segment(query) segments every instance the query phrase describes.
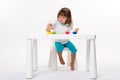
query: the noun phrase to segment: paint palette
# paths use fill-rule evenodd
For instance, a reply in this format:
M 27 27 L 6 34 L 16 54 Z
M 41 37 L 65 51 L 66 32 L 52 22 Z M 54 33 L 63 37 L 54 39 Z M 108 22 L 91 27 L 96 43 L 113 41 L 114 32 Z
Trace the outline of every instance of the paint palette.
M 73 31 L 75 32 L 71 32 L 67 31 L 64 33 L 68 35 L 69 34 L 77 34 L 77 32 Z M 47 34 L 56 34 L 56 32 L 54 31 L 50 32 L 47 32 Z

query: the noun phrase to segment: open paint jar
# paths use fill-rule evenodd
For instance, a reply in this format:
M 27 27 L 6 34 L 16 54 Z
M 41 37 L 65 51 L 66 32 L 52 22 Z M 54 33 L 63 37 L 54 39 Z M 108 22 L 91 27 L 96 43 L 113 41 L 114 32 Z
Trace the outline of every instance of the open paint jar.
M 77 34 L 77 32 L 73 32 L 73 34 Z
M 54 32 L 53 30 L 52 34 L 56 34 L 55 30 Z
M 70 34 L 70 32 L 68 31 L 66 31 L 65 34 Z

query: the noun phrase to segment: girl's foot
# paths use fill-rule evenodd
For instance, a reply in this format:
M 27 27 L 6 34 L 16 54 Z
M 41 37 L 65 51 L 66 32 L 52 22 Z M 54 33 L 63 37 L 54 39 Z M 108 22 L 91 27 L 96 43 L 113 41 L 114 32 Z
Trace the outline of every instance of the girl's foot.
M 70 64 L 70 68 L 73 72 L 74 68 L 74 64 Z
M 59 57 L 59 60 L 62 65 L 66 64 L 65 63 L 62 57 Z

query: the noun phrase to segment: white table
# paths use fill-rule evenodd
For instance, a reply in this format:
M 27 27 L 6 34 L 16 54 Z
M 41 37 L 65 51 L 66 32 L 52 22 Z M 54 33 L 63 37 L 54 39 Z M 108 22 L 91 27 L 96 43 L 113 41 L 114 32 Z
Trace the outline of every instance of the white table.
M 59 39 L 83 39 L 87 41 L 86 54 L 86 70 L 89 71 L 90 78 L 97 78 L 97 71 L 96 56 L 96 48 L 95 43 L 96 35 L 87 35 L 71 34 L 68 35 L 64 34 L 56 34 L 54 35 L 50 34 L 46 34 L 42 35 L 41 33 L 41 35 L 37 34 L 34 34 L 27 36 L 27 52 L 26 67 L 26 78 L 33 78 L 33 70 L 37 70 L 38 66 L 37 61 L 37 40 L 41 39 L 41 40 L 45 39 L 46 40 L 50 39 L 48 40 Z

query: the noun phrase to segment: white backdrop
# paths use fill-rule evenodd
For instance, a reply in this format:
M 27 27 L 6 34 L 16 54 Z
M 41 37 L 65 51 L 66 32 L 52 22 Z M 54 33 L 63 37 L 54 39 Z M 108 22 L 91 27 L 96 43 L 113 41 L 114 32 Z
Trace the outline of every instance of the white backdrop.
M 105 64 L 115 65 L 120 66 L 120 57 L 119 59 L 120 53 L 120 29 L 119 31 L 120 23 L 120 9 L 119 0 L 68 0 L 1 0 L 0 3 L 0 71 L 5 71 L 13 69 L 20 70 L 24 70 L 25 65 L 26 53 L 26 35 L 30 33 L 39 33 L 37 34 L 45 33 L 46 24 L 48 20 L 55 19 L 57 15 L 57 12 L 63 7 L 67 7 L 71 9 L 73 21 L 74 21 L 74 25 L 79 27 L 80 29 L 79 34 L 97 34 L 96 47 L 98 67 Z M 39 60 L 42 58 L 45 59 L 41 62 L 47 64 L 49 55 L 48 56 L 49 48 L 44 48 L 51 42 L 47 41 L 49 42 L 42 41 L 42 47 L 40 42 L 38 47 L 43 50 L 39 53 L 39 57 L 42 56 Z M 84 45 L 82 40 L 81 45 L 77 47 L 79 47 L 79 49 L 84 49 Z M 82 54 L 79 50 L 80 55 L 82 56 Z M 39 49 L 37 50 L 40 51 Z

